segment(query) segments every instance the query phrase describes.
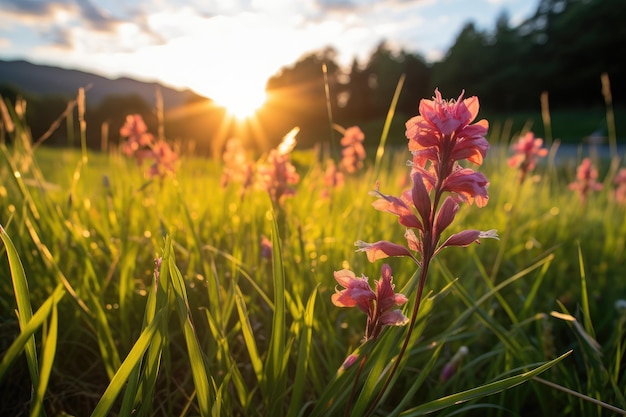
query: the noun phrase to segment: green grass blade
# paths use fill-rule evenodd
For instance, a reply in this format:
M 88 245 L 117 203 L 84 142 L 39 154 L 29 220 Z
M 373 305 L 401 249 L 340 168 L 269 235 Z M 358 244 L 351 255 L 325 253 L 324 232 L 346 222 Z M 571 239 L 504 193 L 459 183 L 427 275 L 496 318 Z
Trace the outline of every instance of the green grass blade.
M 271 334 L 265 371 L 266 385 L 269 389 L 270 394 L 268 400 L 270 415 L 279 415 L 277 410 L 279 410 L 283 403 L 283 397 L 286 387 L 285 361 L 286 318 L 285 283 L 284 270 L 281 249 L 281 245 L 276 218 L 272 214 L 272 247 L 274 248 L 272 252 L 273 266 L 274 302 L 274 308 Z
M 321 396 L 317 400 L 316 406 L 308 416 L 311 417 L 322 417 L 339 415 L 339 408 L 345 406 L 346 400 L 350 393 L 351 388 L 358 369 L 358 361 L 346 370 L 341 364 L 333 379 L 329 381 Z M 350 353 L 356 355 L 360 358 L 367 357 L 372 351 L 374 347 L 374 341 L 370 340 L 365 342 Z
M 494 286 L 494 281 L 489 275 L 486 271 L 484 265 L 480 259 L 474 250 L 472 253 L 472 258 L 474 261 L 480 276 L 482 280 L 485 285 L 489 290 L 493 290 Z M 505 312 L 513 325 L 515 325 L 518 323 L 518 319 L 512 308 L 501 293 L 498 291 L 494 293 L 494 294 L 497 299 L 500 306 Z
M 526 317 L 530 308 L 535 300 L 536 295 L 537 295 L 547 273 L 551 265 L 554 258 L 554 254 L 550 254 L 548 262 L 544 263 L 544 264 L 539 272 L 537 278 L 536 276 L 533 282 L 533 285 L 527 296 L 521 311 L 520 317 Z
M 169 260 L 169 271 L 173 292 L 174 290 L 176 308 L 183 330 L 193 378 L 201 416 L 205 417 L 209 417 L 211 413 L 211 400 L 210 396 L 212 389 L 208 378 L 209 372 L 198 341 L 190 310 L 183 277 L 176 265 L 172 255 L 167 258 L 164 257 L 163 263 Z M 170 246 L 170 253 L 173 251 L 171 241 L 168 236 L 166 247 Z
M 32 318 L 27 324 L 5 352 L 0 363 L 0 381 L 3 379 L 10 366 L 14 362 L 18 355 L 22 352 L 34 333 L 40 328 L 51 312 L 52 305 L 57 303 L 62 299 L 66 292 L 62 284 L 59 284 L 53 293 L 41 306 L 34 314 Z
M 163 311 L 158 311 L 154 319 L 144 331 L 143 331 L 112 379 L 97 405 L 91 415 L 93 417 L 107 417 L 119 393 L 125 386 L 132 372 L 141 362 L 144 354 L 150 345 L 154 335 L 160 324 L 163 315 Z
M 120 415 L 130 415 L 140 394 L 142 406 L 137 415 L 150 415 L 152 411 L 148 408 L 153 402 L 154 389 L 156 385 L 161 363 L 161 359 L 167 336 L 167 320 L 169 309 L 169 302 L 167 293 L 169 272 L 167 268 L 160 268 L 156 271 L 160 274 L 160 279 L 154 274 L 152 291 L 149 293 L 144 314 L 143 331 L 154 319 L 157 311 L 161 311 L 164 317 L 153 338 L 142 364 L 138 364 L 130 375 L 127 386 L 124 393 L 124 397 L 120 411 Z
M 54 272 L 65 287 L 67 291 L 73 298 L 83 311 L 84 311 L 88 314 L 93 314 L 85 303 L 78 295 L 73 287 L 67 278 L 60 269 L 48 247 L 42 242 L 36 229 L 32 221 L 27 216 L 24 221 L 31 238 L 37 247 L 48 267 L 50 269 Z
M 121 362 L 110 323 L 105 310 L 96 294 L 90 291 L 87 295 L 89 303 L 95 319 L 94 321 L 98 344 L 105 369 L 111 379 L 119 367 Z
M 52 303 L 52 308 L 50 320 L 48 328 L 48 333 L 45 339 L 42 354 L 42 359 L 39 385 L 36 392 L 31 410 L 30 417 L 38 417 L 41 415 L 45 415 L 43 408 L 43 403 L 55 358 L 58 338 L 58 314 L 57 303 Z
M 0 224 L 0 237 L 4 243 L 9 263 L 10 271 L 18 313 L 18 318 L 21 331 L 27 326 L 33 315 L 28 284 L 22 264 L 18 253 L 11 239 Z M 33 386 L 37 389 L 39 382 L 39 377 L 38 362 L 34 335 L 31 334 L 24 346 L 26 357 L 31 379 Z
M 302 399 L 305 389 L 307 370 L 309 365 L 312 340 L 312 333 L 314 322 L 314 310 L 317 292 L 318 291 L 314 291 L 308 300 L 304 314 L 304 328 L 301 334 L 295 376 L 292 388 L 291 402 L 287 416 L 294 417 L 298 415 L 302 405 Z
M 235 299 L 242 333 L 249 357 L 250 357 L 250 362 L 254 371 L 260 386 L 264 388 L 264 365 L 261 356 L 259 355 L 255 337 L 249 319 L 247 308 L 243 296 L 239 287 L 235 285 Z
M 595 339 L 595 333 L 591 319 L 589 300 L 587 285 L 586 275 L 583 257 L 582 250 L 580 243 L 578 243 L 578 257 L 580 273 L 581 283 L 581 306 L 584 317 L 583 323 L 584 323 L 585 330 L 591 337 Z
M 532 271 L 553 260 L 554 255 L 550 254 L 532 265 L 504 280 L 476 300 L 473 300 L 468 291 L 459 283 L 453 287 L 465 305 L 469 307 L 458 317 L 454 320 L 457 326 L 463 322 L 471 315 L 476 313 L 478 317 L 501 341 L 514 355 L 519 355 L 523 350 L 517 341 L 509 337 L 504 328 L 492 317 L 485 311 L 480 306 L 502 289 L 513 283 L 519 279 L 527 275 Z M 435 259 L 436 264 L 442 271 L 449 283 L 455 279 L 447 267 L 440 260 Z
M 402 74 L 396 87 L 385 121 L 379 145 L 378 146 L 375 159 L 374 170 L 375 179 L 380 175 L 381 165 L 389 132 L 397 104 L 406 76 L 406 74 Z
M 573 352 L 569 351 L 564 354 L 530 371 L 525 372 L 521 374 L 483 385 L 479 387 L 444 397 L 438 399 L 405 411 L 399 415 L 405 417 L 415 417 L 441 410 L 446 408 L 472 400 L 495 394 L 523 383 L 545 371 L 552 367 Z
M 351 415 L 356 416 L 365 415 L 373 400 L 377 395 L 398 357 L 399 347 L 403 342 L 407 330 L 399 328 L 389 327 L 382 336 L 375 341 L 376 346 L 368 361 L 373 362 L 366 381 L 353 407 Z M 417 317 L 408 346 L 417 346 L 426 327 L 427 321 L 426 319 L 433 310 L 437 298 L 446 294 L 453 285 L 448 283 L 439 293 L 434 295 L 430 293 L 423 296 Z M 390 382 L 390 386 L 394 385 L 400 376 L 408 361 L 410 354 L 404 354 Z M 416 300 L 414 298 L 406 307 L 407 311 L 411 311 Z M 392 390 L 386 390 L 380 401 L 381 404 Z M 434 351 L 433 357 L 438 355 L 439 351 Z M 435 362 L 427 364 L 425 370 Z M 420 384 L 420 376 L 415 383 Z
M 393 417 L 398 416 L 401 411 L 405 409 L 406 405 L 414 396 L 418 390 L 423 384 L 426 379 L 430 374 L 440 356 L 441 351 L 444 347 L 445 341 L 441 340 L 437 345 L 428 361 L 420 371 L 415 380 L 400 402 L 396 407 L 389 415 L 388 417 Z
M 206 245 L 202 248 L 217 254 L 223 257 L 229 261 L 233 263 L 237 270 L 247 281 L 255 290 L 272 311 L 274 309 L 274 305 L 271 299 L 255 280 L 244 268 L 243 262 L 237 259 L 230 254 L 224 251 L 222 251 L 210 245 Z

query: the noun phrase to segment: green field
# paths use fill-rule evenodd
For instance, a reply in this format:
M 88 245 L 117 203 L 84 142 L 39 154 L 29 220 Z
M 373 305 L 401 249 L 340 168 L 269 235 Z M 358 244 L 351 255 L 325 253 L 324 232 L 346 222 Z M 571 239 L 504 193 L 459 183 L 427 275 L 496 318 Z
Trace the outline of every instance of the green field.
M 140 166 L 117 150 L 104 154 L 69 149 L 31 148 L 27 128 L 17 121 L 14 132 L 3 131 L 0 159 L 0 223 L 3 227 L 0 272 L 0 415 L 291 416 L 364 415 L 396 361 L 408 327 L 387 326 L 378 338 L 362 343 L 366 316 L 357 309 L 338 308 L 330 301 L 337 285 L 333 273 L 344 268 L 379 280 L 383 262 L 392 266 L 395 289 L 410 298 L 403 311 L 408 317 L 413 306 L 419 268 L 406 256 L 368 262 L 366 254 L 355 251 L 354 241 L 404 243 L 405 229 L 395 216 L 373 209 L 375 183 L 384 194 L 399 195 L 407 186 L 409 150 L 392 146 L 377 159 L 370 144 L 364 168 L 345 176 L 345 184 L 327 189 L 319 154 L 297 148 L 290 156 L 299 176 L 294 196 L 274 203 L 264 190 L 252 188 L 242 194 L 239 182 L 221 186 L 223 162 L 180 155 L 175 174 L 149 180 Z M 616 199 L 614 180 L 623 163 L 620 154 L 609 160 L 594 160 L 603 188 L 590 194 L 584 204 L 567 185 L 575 180 L 579 160 L 555 162 L 551 152 L 521 184 L 516 170 L 507 165 L 510 141 L 499 129 L 486 137 L 494 146 L 479 169 L 489 179 L 489 203 L 483 208 L 463 203 L 445 236 L 467 229 L 498 230 L 500 240 L 486 239 L 470 246 L 445 248 L 431 262 L 418 316 L 404 356 L 372 415 L 416 416 L 440 410 L 438 415 L 495 416 L 603 416 L 624 414 L 626 295 L 625 265 L 626 207 Z M 463 345 L 468 349 L 451 378 L 440 379 L 441 371 Z M 344 370 L 341 363 L 356 350 L 359 362 Z M 272 242 L 272 255 L 267 258 L 260 243 L 263 235 Z M 407 142 L 399 133 L 392 129 L 389 142 Z

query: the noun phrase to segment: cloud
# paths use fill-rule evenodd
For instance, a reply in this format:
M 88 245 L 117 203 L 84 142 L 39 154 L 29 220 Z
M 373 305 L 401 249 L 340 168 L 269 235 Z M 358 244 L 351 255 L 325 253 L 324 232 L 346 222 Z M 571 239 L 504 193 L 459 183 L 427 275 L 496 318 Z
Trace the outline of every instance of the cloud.
M 52 3 L 46 2 L 35 1 L 13 0 L 0 0 L 0 4 L 5 11 L 12 12 L 19 15 L 25 15 L 44 16 L 49 14 L 50 10 L 53 6 Z
M 76 3 L 80 11 L 81 20 L 89 27 L 103 31 L 109 31 L 114 29 L 119 22 L 119 20 L 111 17 L 107 12 L 99 8 L 89 0 L 76 0 Z
M 353 1 L 349 0 L 316 0 L 316 4 L 322 9 L 327 10 L 336 10 L 341 11 L 354 9 L 357 5 Z
M 104 31 L 109 31 L 120 21 L 112 17 L 108 13 L 97 6 L 90 0 L 66 0 L 44 1 L 4 0 L 0 0 L 4 13 L 11 15 L 20 23 L 26 24 L 38 21 L 48 25 L 53 25 L 57 20 L 60 14 L 66 17 L 71 16 L 74 20 L 91 28 Z

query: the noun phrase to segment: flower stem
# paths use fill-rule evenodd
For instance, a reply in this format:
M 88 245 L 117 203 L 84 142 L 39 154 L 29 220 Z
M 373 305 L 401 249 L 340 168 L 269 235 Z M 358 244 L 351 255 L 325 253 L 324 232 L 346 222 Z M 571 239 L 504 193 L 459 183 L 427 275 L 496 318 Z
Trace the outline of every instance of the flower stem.
M 364 417 L 370 416 L 374 411 L 389 386 L 394 375 L 407 349 L 417 318 L 421 302 L 423 290 L 428 272 L 431 255 L 427 258 L 423 259 L 418 286 L 415 305 L 414 306 L 405 338 L 401 348 L 391 370 L 387 377 L 384 384 L 380 390 L 372 403 L 364 415 Z
M 367 358 L 366 354 L 361 360 L 359 366 L 356 377 L 354 378 L 354 382 L 351 390 L 349 398 L 346 405 L 345 414 L 346 417 L 350 416 L 351 407 L 353 403 L 353 399 L 356 393 L 357 386 L 363 369 Z

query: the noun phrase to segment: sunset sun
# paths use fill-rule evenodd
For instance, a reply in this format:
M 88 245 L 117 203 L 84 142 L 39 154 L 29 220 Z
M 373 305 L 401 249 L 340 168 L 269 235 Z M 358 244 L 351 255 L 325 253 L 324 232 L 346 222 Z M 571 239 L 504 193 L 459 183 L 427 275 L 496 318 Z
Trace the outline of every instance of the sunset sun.
M 261 73 L 256 73 L 243 65 L 213 67 L 214 74 L 208 81 L 202 73 L 194 80 L 192 88 L 204 96 L 213 100 L 216 105 L 224 107 L 229 115 L 239 121 L 243 121 L 254 116 L 257 110 L 263 106 L 267 100 L 266 91 L 266 85 L 269 75 Z
M 266 94 L 264 88 L 258 88 L 254 89 L 243 86 L 238 88 L 226 89 L 224 93 L 216 94 L 211 98 L 219 105 L 223 106 L 229 114 L 239 120 L 243 120 L 252 117 L 255 113 L 266 101 Z

